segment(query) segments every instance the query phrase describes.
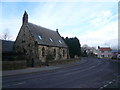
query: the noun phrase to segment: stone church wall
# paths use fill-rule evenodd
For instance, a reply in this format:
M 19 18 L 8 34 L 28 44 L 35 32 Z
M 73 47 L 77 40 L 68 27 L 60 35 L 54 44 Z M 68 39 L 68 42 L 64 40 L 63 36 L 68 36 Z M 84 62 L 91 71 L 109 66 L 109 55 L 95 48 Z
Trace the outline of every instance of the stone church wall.
M 26 25 L 23 25 L 21 28 L 16 41 L 14 45 L 14 49 L 16 52 L 20 52 L 25 54 L 26 58 L 30 60 L 28 61 L 29 63 L 31 59 L 37 60 L 38 58 L 38 54 L 37 50 L 38 52 L 37 45 L 38 44 L 35 44 L 33 37 L 32 37 L 28 28 Z
M 53 55 L 55 61 L 56 60 L 63 60 L 67 59 L 68 53 L 67 48 L 56 47 L 48 46 L 50 47 L 46 46 L 39 45 L 38 47 L 38 51 L 39 59 L 40 60 L 43 62 L 45 62 L 47 54 L 48 54 L 48 52 Z M 45 50 L 45 56 L 42 56 L 43 51 L 42 50 L 43 47 Z

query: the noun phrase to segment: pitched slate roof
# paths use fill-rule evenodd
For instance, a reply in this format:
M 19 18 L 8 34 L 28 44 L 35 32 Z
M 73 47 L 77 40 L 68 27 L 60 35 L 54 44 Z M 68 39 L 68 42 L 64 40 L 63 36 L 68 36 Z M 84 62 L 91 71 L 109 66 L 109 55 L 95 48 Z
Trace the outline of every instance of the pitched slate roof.
M 51 30 L 37 25 L 30 23 L 28 23 L 28 26 L 31 33 L 35 40 L 35 42 L 36 40 L 38 44 L 45 45 L 54 46 L 59 47 L 63 47 L 67 48 L 67 46 L 63 40 L 58 32 L 56 31 Z
M 14 49 L 13 48 L 14 41 L 12 41 L 2 40 L 2 51 L 5 52 L 10 52 Z
M 102 51 L 112 51 L 112 50 L 109 46 L 108 48 L 106 47 L 100 47 L 99 50 Z

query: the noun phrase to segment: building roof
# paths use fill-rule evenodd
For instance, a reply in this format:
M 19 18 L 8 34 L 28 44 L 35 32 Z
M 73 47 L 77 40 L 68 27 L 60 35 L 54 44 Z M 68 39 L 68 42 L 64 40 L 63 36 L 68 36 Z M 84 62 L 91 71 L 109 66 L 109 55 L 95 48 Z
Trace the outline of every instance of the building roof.
M 112 50 L 112 52 L 118 52 L 118 50 Z
M 35 42 L 36 40 L 38 44 L 43 45 L 54 46 L 59 47 L 63 47 L 67 48 L 67 46 L 63 40 L 58 32 L 56 31 L 51 30 L 37 25 L 30 23 L 27 24 L 31 33 L 35 40 Z
M 106 47 L 100 47 L 99 50 L 102 51 L 112 51 L 112 50 L 109 46 L 108 48 Z
M 14 49 L 13 48 L 14 41 L 12 41 L 2 40 L 2 52 L 10 52 Z

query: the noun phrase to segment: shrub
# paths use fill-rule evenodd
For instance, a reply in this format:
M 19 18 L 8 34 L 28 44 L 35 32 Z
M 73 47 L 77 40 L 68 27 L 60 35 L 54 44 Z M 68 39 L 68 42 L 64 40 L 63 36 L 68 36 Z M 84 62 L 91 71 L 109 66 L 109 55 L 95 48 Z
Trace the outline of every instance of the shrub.
M 53 54 L 49 52 L 48 52 L 46 56 L 45 66 L 46 64 L 48 66 L 49 61 L 52 61 L 54 58 Z

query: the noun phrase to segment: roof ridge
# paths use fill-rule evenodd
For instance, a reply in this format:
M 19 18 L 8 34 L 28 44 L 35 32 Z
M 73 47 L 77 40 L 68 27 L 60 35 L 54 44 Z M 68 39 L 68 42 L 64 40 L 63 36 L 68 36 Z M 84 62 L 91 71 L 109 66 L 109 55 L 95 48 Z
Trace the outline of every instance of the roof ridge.
M 32 24 L 45 29 L 56 32 L 57 31 L 52 30 L 48 28 L 46 28 L 42 26 L 29 22 L 28 23 L 28 24 Z

